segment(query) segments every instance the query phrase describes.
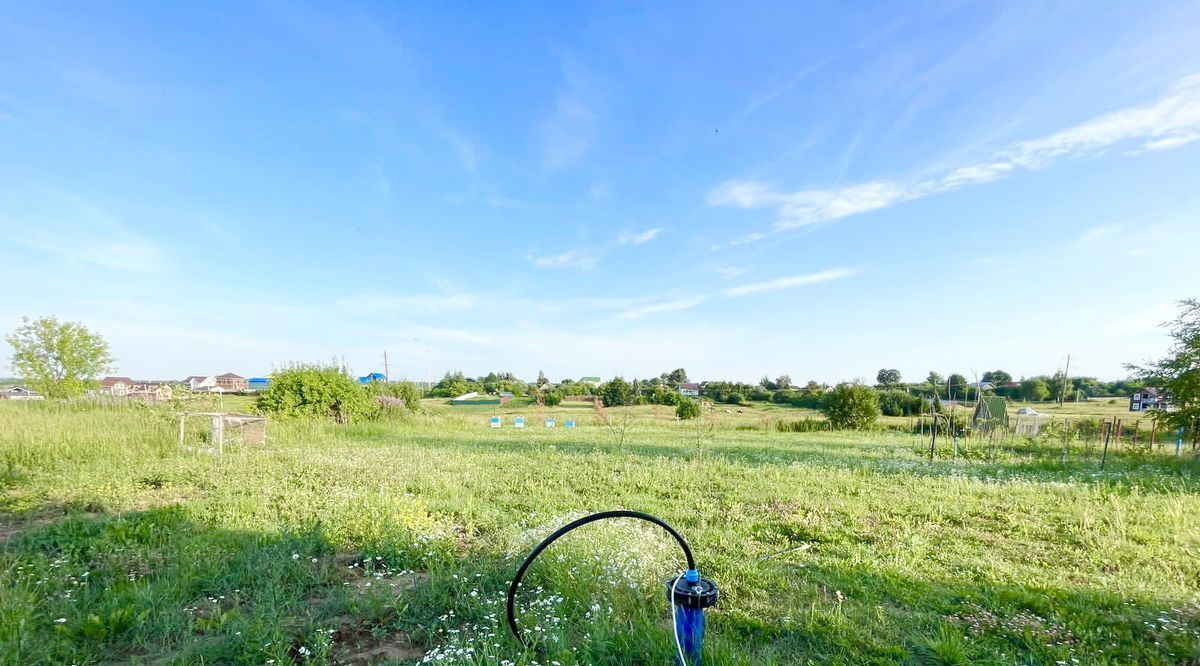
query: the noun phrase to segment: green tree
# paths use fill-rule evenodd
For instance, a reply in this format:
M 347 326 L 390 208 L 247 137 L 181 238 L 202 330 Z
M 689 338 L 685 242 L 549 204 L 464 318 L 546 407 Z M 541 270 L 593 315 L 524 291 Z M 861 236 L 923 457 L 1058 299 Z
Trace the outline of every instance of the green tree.
M 785 391 L 789 390 L 792 384 L 792 380 L 790 376 L 786 374 L 780 375 L 775 381 L 776 389 Z
M 435 397 L 456 397 L 473 391 L 479 392 L 484 390 L 482 383 L 466 378 L 461 371 L 446 372 L 442 379 L 434 386 L 429 395 Z M 499 380 L 493 377 L 493 381 Z
M 623 406 L 630 404 L 632 393 L 631 385 L 621 378 L 617 377 L 612 380 L 602 385 L 599 390 L 599 394 L 605 407 Z
M 1074 387 L 1072 382 L 1066 375 L 1064 371 L 1058 370 L 1054 375 L 1050 381 L 1049 386 L 1050 393 L 1056 401 L 1060 404 L 1070 396 L 1074 391 Z
M 764 376 L 759 382 L 759 386 L 763 389 L 769 391 L 773 391 L 777 389 L 777 384 L 767 376 Z
M 906 416 L 918 413 L 921 405 L 921 399 L 902 390 L 888 390 L 879 393 L 879 401 L 882 414 L 888 416 Z
M 946 383 L 945 379 L 940 374 L 935 371 L 930 371 L 925 381 L 936 390 L 940 388 L 944 388 Z
M 108 345 L 100 335 L 75 322 L 61 322 L 54 316 L 35 319 L 24 317 L 22 325 L 5 338 L 12 350 L 11 365 L 15 373 L 32 388 L 49 398 L 59 398 L 76 396 L 95 386 L 97 377 L 106 372 L 113 361 Z
M 968 383 L 966 377 L 961 374 L 954 373 L 949 376 L 948 380 L 950 391 L 952 396 L 959 396 L 960 399 L 964 399 L 968 391 Z
M 834 429 L 868 430 L 879 416 L 881 411 L 878 393 L 871 387 L 855 383 L 846 383 L 838 386 L 832 391 L 826 394 L 823 403 L 823 412 Z
M 1023 379 L 1020 386 L 1023 399 L 1032 402 L 1040 402 L 1046 400 L 1052 394 L 1048 383 L 1042 378 L 1036 377 L 1034 378 Z
M 688 376 L 684 368 L 677 368 L 666 375 L 665 379 L 668 383 L 677 388 L 679 384 L 688 382 Z
M 1154 411 L 1154 417 L 1172 427 L 1185 429 L 1194 444 L 1200 435 L 1200 299 L 1188 299 L 1179 302 L 1181 311 L 1175 320 L 1164 324 L 1174 341 L 1166 356 L 1145 366 L 1127 365 L 1146 386 L 1157 388 L 1172 406 L 1172 411 Z
M 688 420 L 698 418 L 701 414 L 701 408 L 699 402 L 693 399 L 687 398 L 683 398 L 676 407 L 676 417 L 682 420 Z
M 1012 377 L 1008 372 L 1001 370 L 986 371 L 982 376 L 981 381 L 990 383 L 998 387 L 1012 382 Z
M 882 387 L 887 388 L 892 388 L 900 385 L 902 379 L 900 371 L 896 369 L 880 369 L 877 375 L 877 384 Z
M 381 407 L 375 396 L 342 368 L 335 365 L 297 364 L 275 374 L 268 388 L 258 396 L 257 405 L 260 410 L 280 416 L 331 418 L 341 423 L 372 418 L 379 415 Z
M 546 376 L 543 371 L 539 370 L 536 382 L 536 386 L 539 388 L 545 387 L 549 382 Z

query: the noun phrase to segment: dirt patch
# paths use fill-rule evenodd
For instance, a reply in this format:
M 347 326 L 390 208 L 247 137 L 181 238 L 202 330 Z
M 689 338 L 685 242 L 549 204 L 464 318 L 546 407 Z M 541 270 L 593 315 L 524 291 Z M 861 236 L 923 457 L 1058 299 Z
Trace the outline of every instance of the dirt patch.
M 405 632 L 386 632 L 378 628 L 373 631 L 352 615 L 341 615 L 334 619 L 338 627 L 333 634 L 334 646 L 331 663 L 346 665 L 364 665 L 398 661 L 420 660 L 427 652 L 426 646 L 413 642 Z M 392 568 L 380 558 L 370 558 L 350 553 L 340 553 L 334 557 L 334 562 L 345 587 L 360 594 L 383 593 L 397 597 L 430 581 L 430 574 L 423 572 Z
M 424 646 L 412 642 L 406 633 L 399 632 L 380 637 L 359 627 L 344 626 L 334 633 L 334 652 L 331 656 L 333 664 L 356 665 L 376 664 L 391 661 L 408 661 L 421 659 L 427 652 Z
M 68 516 L 64 508 L 56 512 L 43 511 L 25 516 L 0 515 L 0 545 L 6 545 L 12 538 L 21 533 L 36 530 L 50 525 Z M 99 515 L 93 512 L 88 512 L 85 517 L 94 518 Z
M 334 558 L 334 562 L 346 585 L 362 593 L 367 593 L 374 589 L 382 589 L 397 597 L 409 590 L 427 583 L 430 578 L 428 573 L 409 570 L 397 570 L 391 568 L 380 560 L 373 560 L 348 554 L 340 554 Z

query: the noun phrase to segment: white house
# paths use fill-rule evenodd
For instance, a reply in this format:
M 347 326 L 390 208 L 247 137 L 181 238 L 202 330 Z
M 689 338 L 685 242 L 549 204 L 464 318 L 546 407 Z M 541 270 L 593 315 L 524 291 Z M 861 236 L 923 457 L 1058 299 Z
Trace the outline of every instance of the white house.
M 16 386 L 0 392 L 0 399 L 17 400 L 41 400 L 45 397 L 22 386 Z
M 190 376 L 182 381 L 190 391 L 197 392 L 209 392 L 218 387 L 218 382 L 216 377 L 212 376 Z
M 102 379 L 100 384 L 99 393 L 103 395 L 110 395 L 119 397 L 123 397 L 133 390 L 134 383 L 133 380 L 127 377 L 118 377 L 110 376 Z
M 684 396 L 697 397 L 700 395 L 700 384 L 696 383 L 680 383 L 678 389 L 679 393 Z

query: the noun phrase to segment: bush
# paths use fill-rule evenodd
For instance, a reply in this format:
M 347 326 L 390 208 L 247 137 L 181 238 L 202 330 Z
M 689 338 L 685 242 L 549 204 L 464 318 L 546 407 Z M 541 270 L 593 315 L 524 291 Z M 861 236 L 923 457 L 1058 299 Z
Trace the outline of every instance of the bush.
M 882 414 L 888 416 L 909 416 L 920 412 L 921 404 L 921 399 L 900 390 L 888 390 L 879 393 L 879 401 Z
M 695 400 L 688 398 L 680 400 L 676 408 L 676 417 L 682 420 L 688 420 L 698 418 L 701 414 L 701 408 L 699 403 Z
M 257 399 L 257 407 L 262 411 L 279 416 L 292 417 L 308 416 L 334 419 L 342 423 L 379 416 L 381 409 L 375 397 L 342 369 L 336 366 L 308 365 L 301 364 L 293 366 L 276 374 L 269 386 Z
M 545 391 L 543 394 L 543 401 L 546 406 L 558 406 L 562 401 L 564 396 L 560 391 L 554 390 L 556 391 Z
M 778 404 L 788 404 L 792 402 L 797 395 L 796 392 L 789 390 L 779 390 L 771 395 L 771 402 Z
M 414 412 L 418 411 L 421 406 L 421 392 L 414 383 L 406 381 L 399 382 L 372 382 L 366 385 L 366 390 L 374 395 L 401 401 L 408 410 Z
M 763 387 L 754 387 L 750 392 L 748 397 L 751 401 L 766 402 L 772 400 L 772 393 Z
M 630 385 L 619 376 L 601 386 L 599 394 L 605 407 L 624 406 L 632 403 L 632 389 Z
M 482 383 L 466 378 L 460 370 L 455 372 L 447 372 L 443 378 L 436 384 L 430 392 L 431 397 L 446 397 L 453 398 L 471 392 L 481 392 L 485 390 Z
M 879 397 L 874 389 L 860 384 L 842 384 L 826 395 L 823 406 L 824 414 L 834 429 L 845 429 L 862 430 L 869 429 L 881 413 Z
M 814 409 L 819 409 L 822 407 L 823 393 L 806 392 L 794 394 L 789 403 L 795 407 Z

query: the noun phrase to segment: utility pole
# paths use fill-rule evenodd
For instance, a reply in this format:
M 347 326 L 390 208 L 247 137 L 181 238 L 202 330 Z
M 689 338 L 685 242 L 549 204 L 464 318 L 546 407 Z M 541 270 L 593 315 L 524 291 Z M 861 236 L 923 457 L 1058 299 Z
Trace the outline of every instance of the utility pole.
M 386 350 L 384 350 L 383 355 L 385 382 L 390 381 L 390 376 L 388 358 L 388 354 Z
M 1059 406 L 1062 407 L 1065 401 L 1065 396 L 1066 386 L 1070 379 L 1069 371 L 1071 358 L 1071 354 L 1068 354 L 1065 371 L 1064 372 L 1063 383 L 1060 387 L 1059 398 Z

